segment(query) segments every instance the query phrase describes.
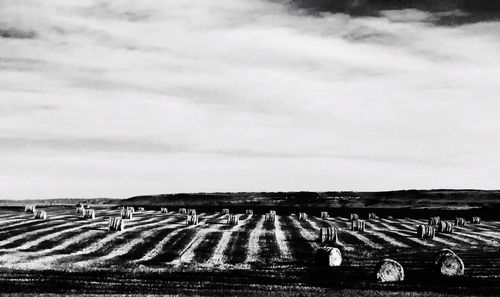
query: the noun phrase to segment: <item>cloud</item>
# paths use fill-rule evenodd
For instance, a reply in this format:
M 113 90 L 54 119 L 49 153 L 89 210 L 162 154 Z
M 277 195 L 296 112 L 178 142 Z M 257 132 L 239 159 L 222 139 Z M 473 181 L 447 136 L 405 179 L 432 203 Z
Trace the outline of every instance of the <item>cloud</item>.
M 11 166 L 0 170 L 1 187 L 13 197 L 36 195 L 105 195 L 124 196 L 149 192 L 229 190 L 348 189 L 363 190 L 426 187 L 475 187 L 498 188 L 498 178 L 488 169 L 498 162 L 499 109 L 500 37 L 500 22 L 479 22 L 450 27 L 437 25 L 441 15 L 414 10 L 388 11 L 377 17 L 352 17 L 342 14 L 323 13 L 314 15 L 290 7 L 279 1 L 208 0 L 188 2 L 178 0 L 160 1 L 47 1 L 31 0 L 18 3 L 0 0 L 0 32 L 19 32 L 0 35 L 0 139 L 1 161 Z M 11 37 L 23 33 L 30 32 L 29 38 Z M 64 189 L 59 188 L 53 179 L 64 182 Z

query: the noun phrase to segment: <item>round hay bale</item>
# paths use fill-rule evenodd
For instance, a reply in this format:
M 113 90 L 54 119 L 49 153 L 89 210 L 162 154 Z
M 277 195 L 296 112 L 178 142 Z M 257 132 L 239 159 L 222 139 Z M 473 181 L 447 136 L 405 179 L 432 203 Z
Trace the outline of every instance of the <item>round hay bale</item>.
M 337 244 L 338 242 L 338 229 L 333 227 L 323 227 L 321 228 L 320 229 L 320 242 L 323 243 L 330 243 Z
M 451 222 L 445 221 L 441 221 L 439 224 L 438 228 L 439 232 L 446 233 L 453 233 L 453 223 Z
M 397 262 L 391 259 L 385 259 L 377 264 L 375 272 L 376 274 L 376 279 L 382 282 L 396 282 L 404 280 L 404 270 L 402 266 Z
M 465 226 L 466 222 L 464 218 L 458 217 L 456 218 L 455 219 L 455 225 L 458 226 Z
M 419 225 L 417 228 L 417 236 L 420 238 L 433 238 L 435 235 L 435 230 L 432 226 L 428 225 Z
M 434 260 L 434 264 L 438 266 L 442 259 L 442 258 L 448 255 L 453 255 L 455 254 L 452 250 L 448 249 L 444 248 L 446 249 L 442 249 L 438 252 L 437 252 Z
M 435 260 L 437 267 L 439 273 L 444 276 L 459 276 L 464 275 L 464 271 L 465 267 L 463 262 L 453 251 L 445 249 L 446 250 L 441 250 Z
M 331 267 L 340 266 L 342 262 L 342 254 L 340 250 L 338 248 L 334 247 L 321 247 L 316 250 L 315 259 L 315 263 L 319 266 L 326 266 Z

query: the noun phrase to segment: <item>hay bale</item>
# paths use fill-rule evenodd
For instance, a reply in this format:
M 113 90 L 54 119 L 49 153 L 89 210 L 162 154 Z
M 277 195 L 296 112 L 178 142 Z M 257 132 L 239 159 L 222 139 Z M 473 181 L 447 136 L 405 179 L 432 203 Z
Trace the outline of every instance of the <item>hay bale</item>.
M 329 216 L 328 212 L 324 211 L 322 211 L 321 214 L 321 219 L 328 219 L 329 217 Z
M 231 213 L 228 217 L 227 223 L 231 225 L 238 225 L 239 223 L 239 216 L 237 215 L 231 215 Z
M 320 230 L 319 241 L 322 243 L 332 244 L 336 244 L 339 242 L 338 239 L 338 229 L 333 227 L 322 227 Z
M 109 218 L 108 230 L 111 231 L 123 231 L 124 229 L 124 220 L 120 217 L 111 217 L 113 218 Z
M 438 227 L 438 231 L 442 233 L 453 233 L 453 223 L 448 221 L 441 221 Z
M 473 224 L 481 224 L 481 218 L 477 216 L 473 216 L 475 217 L 472 217 L 471 222 Z
M 75 213 L 78 215 L 83 215 L 83 214 L 85 210 L 85 209 L 84 205 L 79 205 L 81 206 L 77 207 Z
M 246 215 L 253 215 L 253 210 L 251 209 L 247 209 L 245 212 Z
M 138 211 L 145 211 L 145 208 L 141 207 L 140 208 L 139 206 Z
M 188 214 L 187 217 L 187 225 L 197 225 L 198 223 L 198 216 L 195 214 Z
M 47 219 L 47 214 L 45 210 L 39 209 L 35 209 L 34 214 L 34 218 L 36 219 L 40 219 L 44 220 Z
M 387 219 L 390 220 L 394 220 L 393 216 L 389 216 L 391 215 L 387 216 Z
M 275 216 L 276 215 L 276 211 L 274 210 L 270 210 L 269 213 Z
M 342 262 L 342 254 L 340 250 L 338 248 L 334 247 L 329 247 L 325 246 L 317 249 L 315 255 L 315 263 L 319 266 L 326 266 L 331 267 L 340 266 Z
M 370 220 L 374 219 L 378 219 L 378 218 L 375 213 L 369 213 L 368 216 L 369 221 Z
M 188 215 L 196 215 L 196 210 L 194 209 L 188 209 L 187 212 Z
M 83 218 L 86 219 L 95 219 L 95 210 L 93 209 L 85 209 L 83 213 Z
M 428 225 L 436 227 L 438 227 L 441 221 L 441 218 L 438 216 L 434 217 L 429 218 L 428 223 Z
M 179 208 L 179 213 L 182 214 L 186 214 L 187 212 L 186 208 Z
M 417 237 L 422 238 L 433 238 L 435 234 L 435 230 L 432 226 L 428 225 L 419 225 L 417 228 Z
M 132 210 L 127 208 L 128 209 L 122 209 L 121 212 L 121 218 L 124 219 L 132 219 L 133 215 L 133 214 Z
M 354 220 L 356 221 L 351 221 L 351 231 L 365 232 L 366 222 L 363 220 Z
M 434 263 L 439 273 L 444 276 L 459 276 L 464 275 L 464 264 L 462 260 L 452 251 L 448 249 L 444 249 L 439 251 L 435 258 Z
M 35 213 L 36 209 L 36 205 L 30 204 L 32 205 L 26 205 L 25 208 L 25 212 L 28 212 Z
M 268 213 L 266 214 L 265 215 L 265 222 L 270 222 L 274 223 L 275 221 L 275 219 L 276 215 L 272 213 Z
M 229 215 L 230 212 L 228 208 L 224 208 L 223 210 L 222 208 L 222 214 L 225 215 Z
M 444 248 L 437 252 L 434 259 L 434 265 L 439 265 L 440 261 L 441 263 L 442 258 L 448 255 L 456 254 L 451 250 L 446 248 Z
M 359 215 L 357 214 L 350 214 L 350 221 L 354 221 L 359 220 Z
M 464 218 L 460 217 L 456 217 L 455 220 L 455 225 L 458 226 L 465 226 L 466 222 Z
M 166 208 L 161 208 L 160 211 L 160 213 L 168 213 L 168 209 Z
M 307 221 L 307 214 L 303 212 L 300 212 L 299 215 L 299 220 L 306 221 Z
M 404 270 L 402 266 L 397 262 L 391 259 L 384 259 L 377 264 L 375 269 L 376 279 L 382 282 L 398 282 L 404 280 Z
M 128 207 L 125 209 L 129 211 L 133 214 L 135 213 L 135 211 L 134 207 Z

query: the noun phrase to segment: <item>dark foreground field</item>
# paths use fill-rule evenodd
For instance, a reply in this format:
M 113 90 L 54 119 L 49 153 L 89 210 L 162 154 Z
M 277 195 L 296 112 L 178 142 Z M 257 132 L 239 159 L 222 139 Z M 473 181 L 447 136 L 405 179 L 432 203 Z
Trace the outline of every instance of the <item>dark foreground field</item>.
M 426 220 L 418 217 L 368 220 L 366 233 L 350 232 L 348 218 L 330 208 L 331 219 L 320 219 L 317 213 L 310 213 L 308 221 L 301 221 L 287 210 L 278 210 L 276 223 L 265 223 L 262 214 L 242 215 L 238 226 L 226 225 L 226 216 L 218 212 L 200 212 L 200 225 L 187 227 L 184 216 L 173 211 L 163 214 L 153 209 L 138 212 L 126 223 L 124 232 L 107 232 L 107 217 L 120 215 L 117 208 L 102 207 L 96 209 L 97 219 L 85 220 L 74 214 L 74 208 L 65 207 L 47 207 L 48 220 L 34 220 L 30 214 L 17 209 L 0 209 L 0 292 L 16 294 L 47 293 L 74 294 L 180 294 L 261 296 L 270 294 L 282 296 L 320 295 L 329 296 L 388 296 L 405 294 L 411 292 L 412 296 L 485 295 L 500 296 L 499 220 L 488 220 L 479 225 L 458 226 L 453 234 L 439 234 L 433 239 L 420 239 L 415 237 L 415 227 Z M 314 260 L 319 227 L 334 226 L 339 228 L 344 260 L 340 267 L 326 269 L 315 267 Z M 438 275 L 431 264 L 436 252 L 445 247 L 453 249 L 464 261 L 466 269 L 463 277 L 445 278 Z M 405 279 L 402 283 L 387 284 L 376 282 L 373 273 L 376 263 L 388 257 L 398 261 L 405 268 Z M 449 219 L 456 213 L 450 212 Z

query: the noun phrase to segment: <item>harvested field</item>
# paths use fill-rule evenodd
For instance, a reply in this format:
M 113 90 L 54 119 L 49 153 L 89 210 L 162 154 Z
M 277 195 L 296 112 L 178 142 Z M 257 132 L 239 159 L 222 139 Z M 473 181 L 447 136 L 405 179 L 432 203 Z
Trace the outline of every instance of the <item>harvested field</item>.
M 47 210 L 51 215 L 45 220 L 34 220 L 22 211 L 4 210 L 0 211 L 0 266 L 21 275 L 27 271 L 48 271 L 68 274 L 67 282 L 72 282 L 73 273 L 77 279 L 88 270 L 104 273 L 115 271 L 141 273 L 154 279 L 158 273 L 165 275 L 166 279 L 175 280 L 175 285 L 167 285 L 173 293 L 176 288 L 187 288 L 187 281 L 196 275 L 208 283 L 216 277 L 222 277 L 221 281 L 233 282 L 242 286 L 257 285 L 281 285 L 294 281 L 302 286 L 329 287 L 333 284 L 327 280 L 335 279 L 335 286 L 349 287 L 360 280 L 363 287 L 378 289 L 393 285 L 378 283 L 373 276 L 373 270 L 380 261 L 387 258 L 393 259 L 404 267 L 405 279 L 396 285 L 405 290 L 424 290 L 439 291 L 458 282 L 466 288 L 499 292 L 500 264 L 498 249 L 500 242 L 500 233 L 497 222 L 484 220 L 480 224 L 460 226 L 451 234 L 437 233 L 435 238 L 418 238 L 416 232 L 418 226 L 426 223 L 427 219 L 421 218 L 402 220 L 373 219 L 366 223 L 366 232 L 360 233 L 349 230 L 351 223 L 348 218 L 309 216 L 307 220 L 301 220 L 295 215 L 277 214 L 274 222 L 266 222 L 262 214 L 242 215 L 239 225 L 229 225 L 224 222 L 228 219 L 217 212 L 199 213 L 199 225 L 185 225 L 186 215 L 176 212 L 162 213 L 157 210 L 147 210 L 135 213 L 132 219 L 126 220 L 124 232 L 107 232 L 108 217 L 120 216 L 120 209 L 97 209 L 95 220 L 86 220 L 74 214 L 74 209 L 60 207 Z M 339 229 L 339 244 L 344 258 L 342 264 L 325 274 L 319 274 L 314 262 L 320 228 L 333 226 Z M 456 279 L 439 279 L 432 265 L 432 258 L 441 248 L 450 248 L 462 259 L 465 266 L 464 275 Z M 6 286 L 18 282 L 14 277 L 1 280 Z M 123 292 L 112 286 L 106 285 L 108 292 Z

